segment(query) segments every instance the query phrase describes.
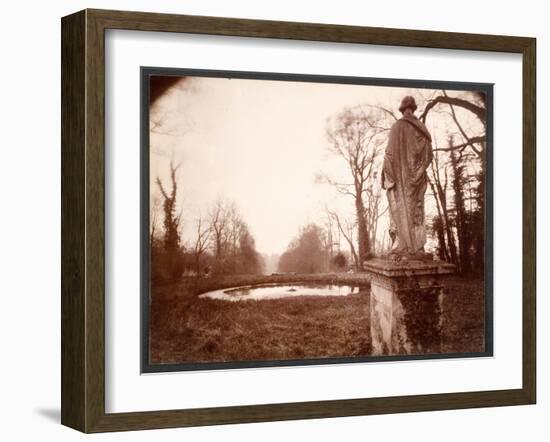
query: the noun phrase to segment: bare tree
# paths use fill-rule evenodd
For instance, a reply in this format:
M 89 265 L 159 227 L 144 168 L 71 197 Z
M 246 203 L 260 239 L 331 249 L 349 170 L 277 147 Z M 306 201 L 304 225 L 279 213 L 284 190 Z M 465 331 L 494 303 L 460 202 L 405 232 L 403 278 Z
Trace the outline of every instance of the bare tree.
M 164 240 L 166 250 L 180 247 L 180 240 L 179 229 L 181 217 L 176 215 L 177 182 L 176 174 L 180 164 L 176 165 L 172 162 L 170 164 L 170 174 L 171 190 L 169 191 L 165 188 L 160 179 L 160 177 L 157 177 L 156 182 L 163 198 L 164 220 Z
M 455 150 L 464 151 L 465 148 L 469 147 L 475 152 L 478 157 L 483 158 L 486 141 L 486 127 L 487 123 L 486 96 L 482 93 L 472 93 L 472 99 L 468 99 L 459 97 L 453 97 L 448 95 L 447 91 L 443 90 L 440 95 L 428 100 L 423 112 L 421 114 L 420 119 L 425 123 L 429 113 L 434 111 L 437 107 L 442 106 L 448 107 L 452 119 L 460 135 L 463 139 L 463 143 L 447 145 L 449 146 L 437 150 L 449 152 Z M 457 107 L 465 110 L 476 116 L 482 126 L 482 130 L 477 134 L 468 134 L 459 119 L 455 108 Z
M 486 139 L 487 121 L 486 97 L 484 93 L 469 92 L 452 96 L 444 90 L 440 94 L 428 99 L 420 118 L 425 121 L 430 113 L 435 112 L 448 117 L 449 127 L 447 131 L 448 141 L 445 147 L 434 149 L 434 158 L 430 183 L 435 198 L 438 216 L 433 225 L 440 244 L 441 255 L 456 264 L 458 272 L 483 272 L 482 265 L 484 261 L 484 247 L 483 222 L 485 211 L 485 201 Z M 447 190 L 447 169 L 449 169 L 449 182 L 450 186 Z M 445 173 L 443 186 L 441 172 Z M 443 159 L 435 153 L 443 153 Z M 463 140 L 455 144 L 455 139 Z
M 449 257 L 452 263 L 458 263 L 458 255 L 452 227 L 452 223 L 448 201 L 448 162 L 440 163 L 440 154 L 435 151 L 430 169 L 429 183 L 432 190 L 441 224 L 440 228 L 444 231 L 446 237 L 446 241 L 441 242 L 442 237 L 440 235 L 440 248 L 443 248 L 445 256 Z
M 326 248 L 328 252 L 328 260 L 329 264 L 332 260 L 334 255 L 334 250 L 335 240 L 333 230 L 333 221 L 330 215 L 325 218 L 326 241 Z M 338 245 L 339 247 L 339 240 Z
M 265 267 L 265 262 L 261 255 L 257 252 L 254 238 L 250 232 L 248 227 L 245 223 L 241 221 L 239 232 L 238 249 L 235 262 L 235 273 L 254 274 L 261 273 Z
M 471 112 L 486 126 L 486 109 L 484 103 L 485 99 L 484 95 L 478 95 L 480 100 L 483 102 L 483 106 L 472 101 L 457 97 L 452 97 L 448 95 L 446 91 L 442 91 L 442 94 L 428 101 L 428 102 L 424 110 L 420 116 L 420 118 L 424 123 L 428 114 L 437 104 L 446 104 L 450 106 L 455 106 L 463 108 Z
M 160 199 L 158 195 L 154 195 L 151 199 L 149 221 L 150 219 L 150 245 L 152 246 L 155 237 L 159 216 L 160 209 L 162 204 Z
M 457 234 L 458 252 L 459 258 L 457 264 L 459 272 L 464 272 L 468 265 L 467 238 L 467 228 L 466 211 L 464 197 L 465 178 L 464 173 L 465 168 L 459 157 L 460 153 L 455 150 L 451 150 L 449 157 L 449 161 L 453 174 L 452 185 L 454 196 L 454 206 L 455 218 L 454 222 Z M 452 145 L 452 137 L 448 143 Z
M 215 261 L 215 272 L 224 274 L 247 273 L 260 273 L 262 266 L 262 260 L 255 248 L 255 241 L 240 213 L 235 203 L 222 198 L 218 198 L 209 212 L 208 223 L 210 231 L 210 242 Z
M 348 244 L 354 263 L 356 270 L 361 270 L 361 266 L 358 254 L 356 249 L 355 242 L 355 231 L 357 228 L 357 222 L 351 222 L 346 219 L 341 219 L 337 212 L 327 209 L 328 216 L 333 219 L 340 233 L 344 238 Z
M 210 211 L 209 218 L 209 226 L 210 226 L 213 238 L 213 249 L 215 257 L 219 260 L 225 252 L 226 243 L 226 239 L 228 235 L 227 231 L 229 222 L 229 209 L 227 206 L 227 202 L 221 198 L 218 198 Z
M 181 239 L 179 230 L 181 226 L 181 215 L 176 214 L 176 205 L 178 192 L 177 179 L 177 172 L 179 165 L 174 165 L 173 160 L 170 164 L 170 176 L 171 190 L 167 190 L 158 176 L 156 182 L 163 198 L 163 225 L 164 229 L 163 242 L 163 246 L 167 262 L 169 274 L 173 278 L 178 277 L 181 273 Z
M 201 268 L 201 258 L 209 247 L 210 239 L 211 239 L 212 229 L 208 223 L 205 223 L 200 215 L 196 222 L 196 238 L 194 242 L 193 248 L 193 252 L 195 264 L 195 267 L 197 274 L 200 274 Z
M 226 250 L 231 257 L 231 261 L 230 266 L 232 267 L 231 271 L 235 272 L 237 265 L 237 256 L 239 253 L 241 235 L 243 235 L 246 228 L 235 204 L 233 202 L 227 206 L 227 213 L 228 221 L 227 225 Z
M 366 222 L 372 253 L 376 253 L 376 241 L 378 229 L 378 225 L 380 218 L 388 211 L 388 204 L 384 209 L 382 205 L 386 198 L 382 198 L 383 194 L 380 180 L 377 179 L 377 172 L 373 172 L 373 179 L 369 181 L 365 189 L 365 195 L 364 197 L 366 209 Z
M 340 193 L 353 198 L 357 222 L 357 254 L 360 265 L 373 254 L 373 235 L 371 229 L 378 217 L 370 211 L 374 207 L 378 207 L 379 194 L 375 194 L 371 191 L 375 178 L 375 165 L 381 152 L 386 139 L 385 132 L 389 130 L 388 118 L 395 118 L 392 112 L 375 106 L 363 106 L 354 108 L 348 108 L 328 121 L 326 134 L 330 145 L 329 149 L 334 154 L 342 158 L 347 163 L 349 174 L 349 181 L 342 182 L 325 176 L 319 178 L 331 185 Z
M 311 273 L 320 273 L 328 270 L 327 264 L 326 233 L 323 228 L 315 224 L 310 224 L 300 229 L 299 235 L 291 241 L 287 249 L 281 256 L 279 260 L 278 267 L 279 271 L 286 272 Z

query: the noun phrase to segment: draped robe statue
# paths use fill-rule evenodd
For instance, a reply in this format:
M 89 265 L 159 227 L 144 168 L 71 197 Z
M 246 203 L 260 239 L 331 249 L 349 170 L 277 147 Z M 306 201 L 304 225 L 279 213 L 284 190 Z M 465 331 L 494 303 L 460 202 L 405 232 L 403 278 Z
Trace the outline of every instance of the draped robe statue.
M 399 256 L 419 256 L 423 254 L 426 241 L 426 230 L 424 220 L 424 197 L 427 187 L 428 180 L 426 171 L 432 160 L 432 155 L 431 137 L 426 127 L 414 114 L 417 107 L 413 97 L 408 96 L 403 99 L 399 110 L 403 114 L 402 118 L 395 122 L 390 131 L 388 143 L 385 153 L 382 177 L 382 187 L 386 190 L 389 205 L 390 217 L 390 235 L 393 240 L 391 254 Z

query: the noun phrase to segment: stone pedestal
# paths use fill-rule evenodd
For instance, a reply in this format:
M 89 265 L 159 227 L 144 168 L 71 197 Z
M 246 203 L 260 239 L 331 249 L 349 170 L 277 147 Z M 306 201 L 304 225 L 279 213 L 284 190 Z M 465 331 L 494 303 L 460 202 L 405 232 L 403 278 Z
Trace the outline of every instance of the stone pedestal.
M 440 352 L 441 344 L 441 308 L 446 276 L 454 272 L 454 265 L 439 261 L 409 260 L 394 261 L 387 259 L 375 259 L 365 262 L 364 267 L 370 278 L 371 286 L 370 312 L 372 347 L 374 355 L 419 354 Z

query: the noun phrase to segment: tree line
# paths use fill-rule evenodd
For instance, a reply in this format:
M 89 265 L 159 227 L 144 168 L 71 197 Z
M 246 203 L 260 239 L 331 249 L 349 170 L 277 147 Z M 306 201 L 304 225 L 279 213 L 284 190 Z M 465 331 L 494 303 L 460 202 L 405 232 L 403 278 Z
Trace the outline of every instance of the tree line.
M 455 264 L 459 273 L 480 276 L 484 274 L 485 258 L 486 175 L 487 125 L 486 94 L 474 92 L 462 97 L 451 97 L 446 91 L 442 92 L 428 102 L 420 118 L 425 121 L 430 113 L 438 113 L 452 120 L 454 130 L 449 132 L 444 146 L 435 146 L 433 159 L 429 172 L 429 183 L 436 207 L 437 213 L 433 218 L 430 226 L 437 243 L 437 253 L 439 258 Z
M 315 180 L 320 184 L 329 184 L 349 205 L 349 210 L 326 206 L 324 222 L 303 226 L 279 259 L 278 270 L 282 272 L 314 273 L 354 269 L 361 272 L 364 261 L 374 256 L 385 255 L 392 243 L 386 228 L 388 211 L 386 198 L 380 184 L 380 173 L 389 130 L 399 116 L 392 109 L 366 104 L 347 108 L 326 120 L 326 134 L 329 153 L 345 165 L 345 174 L 339 177 L 320 172 Z M 423 109 L 417 115 L 432 131 L 434 156 L 428 171 L 429 189 L 426 196 L 427 202 L 433 210 L 426 219 L 430 239 L 438 258 L 453 263 L 461 274 L 483 275 L 485 260 L 485 206 L 487 137 L 487 102 L 484 93 L 466 92 L 450 94 L 442 89 L 418 100 Z M 185 220 L 177 211 L 176 201 L 180 192 L 177 185 L 178 166 L 171 163 L 168 185 L 157 178 L 156 183 L 160 196 L 152 205 L 150 238 L 153 278 L 166 280 L 180 277 L 185 271 L 197 274 L 230 274 L 261 273 L 264 269 L 263 259 L 256 250 L 254 238 L 235 203 L 221 198 L 213 203 L 206 215 L 193 220 Z M 183 221 L 193 223 L 195 232 L 193 238 L 182 238 Z
M 298 234 L 289 244 L 286 251 L 279 257 L 278 270 L 282 272 L 311 273 L 322 273 L 330 271 L 343 271 L 347 270 L 348 262 L 348 256 L 344 253 L 340 251 L 335 252 L 333 248 L 334 244 L 328 230 L 324 227 L 311 223 L 301 228 Z
M 254 238 L 235 203 L 220 197 L 213 203 L 205 217 L 201 216 L 188 222 L 194 223 L 194 236 L 186 239 L 182 237 L 184 218 L 181 212 L 177 213 L 177 199 L 179 195 L 177 176 L 179 165 L 170 162 L 169 187 L 157 176 L 156 182 L 160 195 L 160 201 L 155 199 L 151 205 L 150 230 L 151 278 L 157 281 L 175 280 L 185 274 L 203 275 L 253 274 L 262 273 L 264 267 L 262 256 L 257 252 Z M 162 216 L 162 229 L 159 230 L 158 221 Z

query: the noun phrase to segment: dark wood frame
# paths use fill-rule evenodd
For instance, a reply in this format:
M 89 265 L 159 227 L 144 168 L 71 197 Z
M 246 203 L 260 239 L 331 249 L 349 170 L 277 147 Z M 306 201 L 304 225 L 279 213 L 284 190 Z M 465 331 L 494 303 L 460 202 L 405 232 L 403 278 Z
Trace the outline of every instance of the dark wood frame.
M 346 416 L 528 404 L 535 403 L 536 397 L 536 40 L 532 38 L 286 22 L 99 10 L 84 10 L 62 19 L 62 296 L 62 395 L 61 420 L 63 424 L 84 432 L 98 432 Z M 124 413 L 105 413 L 105 276 L 104 267 L 105 233 L 105 141 L 105 29 L 156 31 L 398 46 L 522 53 L 523 69 L 523 241 L 523 384 L 518 389 L 274 404 Z

